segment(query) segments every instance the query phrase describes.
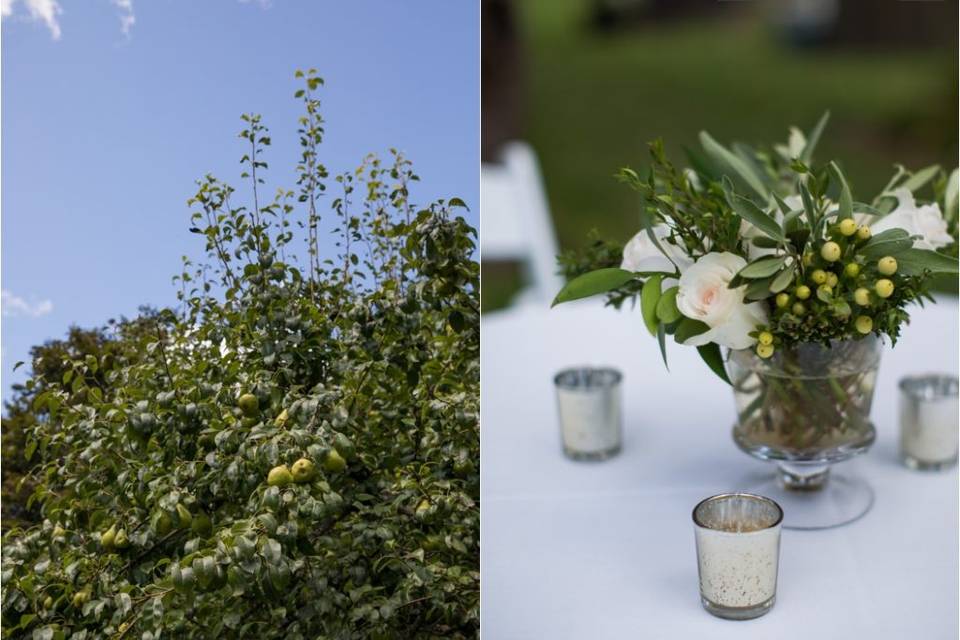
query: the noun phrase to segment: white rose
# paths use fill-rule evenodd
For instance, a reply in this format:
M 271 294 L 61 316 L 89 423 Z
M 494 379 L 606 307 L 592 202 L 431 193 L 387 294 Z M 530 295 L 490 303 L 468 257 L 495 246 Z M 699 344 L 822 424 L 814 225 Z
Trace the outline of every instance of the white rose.
M 909 189 L 899 188 L 892 193 L 898 201 L 898 205 L 894 210 L 870 226 L 871 232 L 875 236 L 883 231 L 895 228 L 905 229 L 910 235 L 921 236 L 913 243 L 915 248 L 932 250 L 952 244 L 954 240 L 947 230 L 947 225 L 937 204 L 917 205 L 913 196 Z
M 760 324 L 767 324 L 768 318 L 764 305 L 760 302 L 744 303 L 745 286 L 730 290 L 728 285 L 736 273 L 748 264 L 742 257 L 728 252 L 707 254 L 683 272 L 679 281 L 679 289 L 676 300 L 678 309 L 686 317 L 703 322 L 711 329 L 686 340 L 684 344 L 698 346 L 713 342 L 732 349 L 744 349 L 752 346 L 756 340 L 748 335 Z
M 653 243 L 644 229 L 639 232 L 624 246 L 621 269 L 633 272 L 673 272 L 678 269 L 682 271 L 694 262 L 682 248 L 665 240 L 670 234 L 669 227 L 661 224 L 653 227 L 652 231 L 666 254 L 662 253 Z

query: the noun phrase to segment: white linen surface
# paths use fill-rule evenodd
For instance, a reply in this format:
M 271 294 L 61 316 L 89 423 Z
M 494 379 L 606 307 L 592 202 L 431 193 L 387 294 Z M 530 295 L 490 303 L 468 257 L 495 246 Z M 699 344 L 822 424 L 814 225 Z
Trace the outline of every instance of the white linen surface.
M 694 349 L 668 342 L 670 373 L 664 371 L 655 339 L 646 332 L 638 310 L 614 311 L 592 300 L 549 309 L 526 306 L 484 316 L 482 324 L 482 472 L 481 627 L 484 639 L 641 638 L 778 638 L 958 638 L 958 477 L 956 468 L 940 473 L 911 472 L 898 462 L 898 380 L 904 375 L 925 372 L 958 373 L 958 305 L 950 297 L 924 309 L 912 308 L 912 321 L 895 348 L 884 351 L 872 414 L 879 435 L 868 454 L 834 468 L 864 476 L 876 491 L 875 508 L 859 521 L 830 531 L 783 531 L 777 603 L 769 614 L 753 621 L 733 622 L 713 617 L 700 608 L 691 509 L 703 497 L 744 487 L 773 468 L 738 451 L 730 436 L 735 412 L 731 390 L 704 365 Z M 614 366 L 624 372 L 624 449 L 619 456 L 603 463 L 572 462 L 561 455 L 552 375 L 562 368 L 582 364 Z

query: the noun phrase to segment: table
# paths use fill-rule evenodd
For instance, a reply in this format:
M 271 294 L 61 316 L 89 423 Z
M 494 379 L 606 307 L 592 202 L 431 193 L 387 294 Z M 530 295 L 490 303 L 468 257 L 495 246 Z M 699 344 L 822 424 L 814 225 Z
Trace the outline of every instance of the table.
M 769 467 L 737 450 L 730 435 L 735 413 L 731 390 L 706 368 L 693 348 L 668 343 L 670 374 L 665 373 L 655 340 L 646 332 L 638 310 L 617 312 L 591 300 L 549 309 L 527 306 L 484 316 L 482 324 L 481 518 L 482 628 L 484 639 L 641 638 L 778 638 L 958 638 L 958 477 L 956 468 L 942 473 L 915 473 L 898 464 L 897 380 L 907 373 L 958 371 L 958 305 L 948 297 L 936 305 L 912 309 L 912 318 L 895 349 L 884 351 L 872 414 L 878 433 L 875 446 L 865 455 L 839 466 L 866 478 L 876 490 L 875 507 L 862 519 L 844 527 L 823 531 L 783 531 L 777 605 L 768 615 L 749 622 L 722 621 L 700 609 L 691 509 L 702 497 L 739 488 Z M 624 371 L 624 452 L 603 463 L 577 463 L 561 456 L 552 375 L 561 368 L 578 364 L 613 365 Z

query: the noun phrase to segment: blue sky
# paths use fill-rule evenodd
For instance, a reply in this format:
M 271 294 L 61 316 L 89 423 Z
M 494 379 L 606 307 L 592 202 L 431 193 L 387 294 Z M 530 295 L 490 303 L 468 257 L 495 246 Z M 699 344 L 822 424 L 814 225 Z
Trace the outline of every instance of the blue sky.
M 307 1 L 285 0 L 2 0 L 2 382 L 4 399 L 23 372 L 10 373 L 15 361 L 27 359 L 29 346 L 64 335 L 69 325 L 98 326 L 111 317 L 135 315 L 138 305 L 164 306 L 177 303 L 171 277 L 179 271 L 181 255 L 200 256 L 200 237 L 190 234 L 187 202 L 196 179 L 210 171 L 240 188 L 241 112 L 260 112 L 271 131 L 269 194 L 278 186 L 292 187 L 297 156 L 294 69 L 316 67 L 327 83 L 320 93 L 327 132 L 321 154 L 332 175 L 356 167 L 366 153 L 396 147 L 408 154 L 422 179 L 412 195 L 419 204 L 441 197 L 461 196 L 472 209 L 467 218 L 477 226 L 479 206 L 479 10 L 477 1 L 423 0 L 400 2 L 391 0 Z

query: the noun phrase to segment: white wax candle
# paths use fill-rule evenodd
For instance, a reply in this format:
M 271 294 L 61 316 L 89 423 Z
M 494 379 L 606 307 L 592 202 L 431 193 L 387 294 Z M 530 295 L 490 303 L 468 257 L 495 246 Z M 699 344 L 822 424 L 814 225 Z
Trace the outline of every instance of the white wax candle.
M 960 438 L 960 424 L 958 424 L 958 403 L 956 398 L 945 397 L 927 400 L 903 401 L 901 409 L 901 444 L 903 452 L 909 456 L 923 463 L 937 463 L 951 461 L 957 457 Z
M 603 391 L 593 393 L 567 392 L 562 399 L 562 435 L 565 447 L 573 452 L 590 453 L 598 453 L 608 451 L 619 446 L 621 437 L 620 430 L 620 399 L 617 393 Z

